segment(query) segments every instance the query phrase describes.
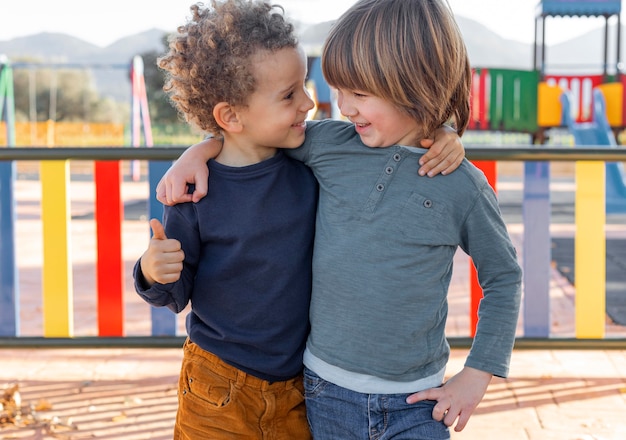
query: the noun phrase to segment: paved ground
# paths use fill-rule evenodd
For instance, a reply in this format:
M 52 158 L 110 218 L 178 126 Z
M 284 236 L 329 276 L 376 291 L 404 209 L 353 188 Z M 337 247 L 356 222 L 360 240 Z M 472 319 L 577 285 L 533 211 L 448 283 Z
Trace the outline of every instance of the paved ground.
M 119 349 L 5 349 L 0 349 L 0 393 L 11 384 L 18 384 L 22 402 L 36 409 L 35 415 L 25 415 L 21 424 L 0 427 L 0 439 L 169 439 L 176 407 L 176 384 L 181 355 L 180 349 Z M 626 350 L 569 350 L 561 349 L 529 350 L 516 349 L 513 355 L 510 378 L 494 379 L 487 394 L 463 433 L 453 433 L 453 439 L 508 440 L 626 440 Z M 20 273 L 21 308 L 21 335 L 26 336 L 41 336 L 41 227 L 39 219 L 39 188 L 35 181 L 18 180 L 16 187 L 18 195 L 18 261 Z M 93 209 L 93 186 L 88 182 L 72 182 L 72 214 L 85 217 L 72 222 L 72 243 L 76 317 L 75 336 L 96 335 L 94 270 L 94 226 L 88 215 Z M 552 272 L 551 293 L 552 337 L 571 338 L 574 333 L 574 290 L 570 282 L 554 268 Z M 459 253 L 450 293 L 450 315 L 447 334 L 462 337 L 468 335 L 467 259 Z M 126 219 L 123 228 L 127 279 L 133 263 L 147 244 L 148 231 L 145 219 Z M 149 310 L 136 296 L 128 279 L 126 297 L 126 331 L 128 335 L 149 335 Z M 139 201 L 148 193 L 145 183 L 124 183 L 123 195 L 126 202 Z M 462 367 L 467 349 L 453 349 L 448 371 L 452 375 Z M 607 320 L 607 338 L 626 338 L 626 329 Z M 509 225 L 514 243 L 521 245 L 521 226 L 512 221 Z M 561 237 L 571 234 L 573 229 L 565 224 L 555 226 L 554 234 Z M 185 334 L 180 319 L 179 332 Z

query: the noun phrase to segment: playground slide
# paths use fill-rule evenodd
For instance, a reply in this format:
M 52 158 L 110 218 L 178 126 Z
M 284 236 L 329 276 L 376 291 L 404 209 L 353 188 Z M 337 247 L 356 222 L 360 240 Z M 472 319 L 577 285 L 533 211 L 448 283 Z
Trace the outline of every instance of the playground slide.
M 574 137 L 575 144 L 581 146 L 588 146 L 592 145 L 612 147 L 617 145 L 614 135 L 607 121 L 605 100 L 601 91 L 596 89 L 593 93 L 593 122 L 577 123 L 571 115 L 570 98 L 566 92 L 561 95 L 561 102 L 563 106 L 563 118 L 566 125 Z M 622 162 L 608 162 L 606 166 L 605 176 L 606 184 L 606 213 L 626 213 L 626 173 Z

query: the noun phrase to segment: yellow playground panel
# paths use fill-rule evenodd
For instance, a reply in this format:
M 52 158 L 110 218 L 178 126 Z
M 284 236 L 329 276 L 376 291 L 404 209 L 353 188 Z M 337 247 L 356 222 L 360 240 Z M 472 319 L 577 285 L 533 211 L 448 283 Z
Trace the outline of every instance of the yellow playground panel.
M 102 123 L 62 122 L 46 121 L 48 122 L 15 122 L 15 132 L 16 146 L 88 146 L 92 147 L 101 146 L 124 146 L 124 124 Z M 7 145 L 6 132 L 3 121 L 0 125 L 0 145 Z
M 564 91 L 557 85 L 553 85 L 546 82 L 540 82 L 538 85 L 538 105 L 537 120 L 539 127 L 551 127 L 560 126 L 562 122 L 562 106 L 560 100 L 560 96 Z
M 602 84 L 596 87 L 602 92 L 605 99 L 606 107 L 606 114 L 608 122 L 611 127 L 623 127 L 623 98 L 624 94 L 623 85 L 621 82 L 613 82 L 611 83 Z
M 563 125 L 562 112 L 562 107 L 560 99 L 561 94 L 566 91 L 561 85 L 547 82 L 540 82 L 538 85 L 538 102 L 537 121 L 539 127 L 557 127 Z M 595 86 L 595 88 L 600 90 L 605 98 L 607 119 L 610 126 L 615 128 L 619 128 L 623 127 L 624 85 L 620 82 L 610 82 Z M 574 92 L 578 94 L 586 94 L 587 92 L 583 90 L 575 90 Z M 574 109 L 580 112 L 582 109 Z

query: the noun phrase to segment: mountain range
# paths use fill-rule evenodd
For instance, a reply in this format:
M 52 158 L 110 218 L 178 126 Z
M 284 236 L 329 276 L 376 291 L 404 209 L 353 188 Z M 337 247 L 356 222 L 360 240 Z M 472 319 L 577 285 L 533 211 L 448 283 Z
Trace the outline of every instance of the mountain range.
M 54 33 L 42 33 L 0 42 L 0 54 L 7 55 L 17 70 L 22 62 L 40 62 L 58 65 L 91 66 L 98 91 L 101 95 L 120 100 L 130 100 L 130 85 L 128 71 L 132 58 L 136 55 L 152 52 L 162 53 L 165 49 L 164 40 L 169 31 L 152 29 L 119 40 L 103 48 L 66 34 Z M 533 66 L 533 45 L 503 38 L 478 22 L 457 15 L 457 21 L 465 40 L 472 66 L 477 67 L 531 70 Z M 546 48 L 546 67 L 561 73 L 575 72 L 593 74 L 602 72 L 604 43 L 604 28 L 599 28 L 574 39 Z M 296 24 L 301 43 L 310 55 L 318 55 L 332 22 L 325 22 L 312 25 Z M 615 25 L 609 32 L 609 65 L 615 65 Z M 621 44 L 622 60 L 626 48 Z

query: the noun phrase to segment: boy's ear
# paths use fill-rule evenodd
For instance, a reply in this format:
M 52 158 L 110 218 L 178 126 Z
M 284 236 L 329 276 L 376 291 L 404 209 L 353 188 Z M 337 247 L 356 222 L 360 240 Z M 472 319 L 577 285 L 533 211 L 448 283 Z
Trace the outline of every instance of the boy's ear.
M 217 124 L 225 131 L 230 132 L 238 132 L 242 130 L 242 125 L 235 108 L 226 102 L 221 102 L 214 106 L 213 115 L 216 120 Z

